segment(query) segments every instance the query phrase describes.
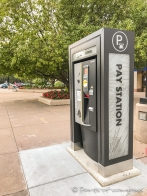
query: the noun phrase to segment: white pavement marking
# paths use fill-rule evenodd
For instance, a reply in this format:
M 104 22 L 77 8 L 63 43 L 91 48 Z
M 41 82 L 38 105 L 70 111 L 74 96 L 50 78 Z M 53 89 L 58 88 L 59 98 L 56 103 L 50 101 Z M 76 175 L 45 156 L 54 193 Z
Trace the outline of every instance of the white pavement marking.
M 56 114 L 67 120 L 70 120 L 68 118 L 64 117 L 64 116 L 57 113 L 54 114 Z M 69 115 L 70 117 L 70 114 Z
M 36 137 L 36 135 L 27 135 L 27 137 Z
M 46 123 L 49 123 L 46 121 L 42 118 L 39 119 Z

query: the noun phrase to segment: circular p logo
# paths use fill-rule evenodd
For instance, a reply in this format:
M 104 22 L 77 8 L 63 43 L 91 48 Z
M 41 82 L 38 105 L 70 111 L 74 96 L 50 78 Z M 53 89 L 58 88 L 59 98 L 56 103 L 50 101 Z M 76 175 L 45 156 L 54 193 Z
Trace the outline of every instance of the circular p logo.
M 123 52 L 125 49 L 126 51 L 126 49 L 128 45 L 128 39 L 125 33 L 124 33 L 120 31 L 119 31 L 115 33 L 112 38 L 112 44 L 115 50 L 119 52 Z

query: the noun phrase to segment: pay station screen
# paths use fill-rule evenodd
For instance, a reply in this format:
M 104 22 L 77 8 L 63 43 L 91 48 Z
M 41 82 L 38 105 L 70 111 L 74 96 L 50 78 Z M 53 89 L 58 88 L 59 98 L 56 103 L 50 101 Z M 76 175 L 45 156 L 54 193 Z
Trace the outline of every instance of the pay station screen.
M 88 73 L 89 69 L 88 71 L 88 65 L 84 65 L 86 66 L 83 66 L 83 90 L 86 94 L 88 91 Z

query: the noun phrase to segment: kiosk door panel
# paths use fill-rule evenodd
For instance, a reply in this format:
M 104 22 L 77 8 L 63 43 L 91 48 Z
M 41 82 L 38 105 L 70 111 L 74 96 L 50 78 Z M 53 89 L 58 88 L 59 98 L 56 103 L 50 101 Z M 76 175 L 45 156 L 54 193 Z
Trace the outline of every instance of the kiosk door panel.
M 84 108 L 83 106 L 84 111 L 83 118 L 84 124 L 89 124 L 89 129 L 95 131 L 96 131 L 96 96 L 96 59 L 91 59 L 93 60 L 86 61 L 82 63 L 83 65 L 83 90 Z

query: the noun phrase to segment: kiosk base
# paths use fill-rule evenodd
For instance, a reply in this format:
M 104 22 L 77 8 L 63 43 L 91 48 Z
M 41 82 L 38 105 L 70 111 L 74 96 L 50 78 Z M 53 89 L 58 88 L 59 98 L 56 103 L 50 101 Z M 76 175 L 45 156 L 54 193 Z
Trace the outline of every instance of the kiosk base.
M 133 169 L 133 159 L 131 159 L 124 161 L 120 162 L 110 165 L 109 165 L 105 167 L 99 163 L 98 164 L 98 168 L 99 172 L 103 177 L 107 177 L 117 174 L 127 171 L 129 171 Z
M 133 167 L 134 168 L 123 172 L 117 173 L 119 174 L 112 175 L 108 177 L 104 177 L 99 173 L 98 168 L 99 170 L 98 164 L 89 157 L 86 154 L 82 148 L 82 150 L 74 151 L 69 147 L 68 146 L 67 150 L 84 168 L 89 173 L 97 180 L 99 184 L 104 187 L 127 179 L 140 175 L 141 173 L 137 168 Z

